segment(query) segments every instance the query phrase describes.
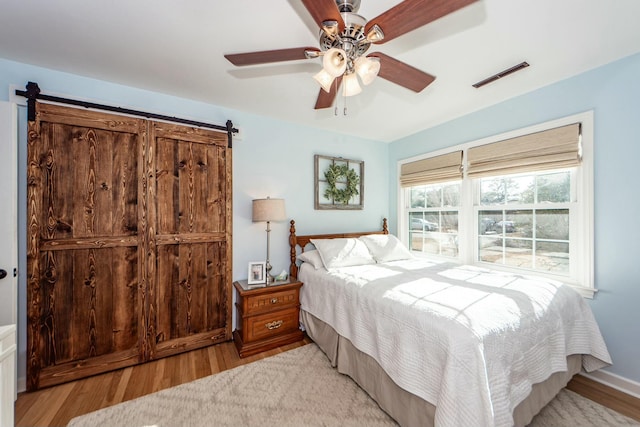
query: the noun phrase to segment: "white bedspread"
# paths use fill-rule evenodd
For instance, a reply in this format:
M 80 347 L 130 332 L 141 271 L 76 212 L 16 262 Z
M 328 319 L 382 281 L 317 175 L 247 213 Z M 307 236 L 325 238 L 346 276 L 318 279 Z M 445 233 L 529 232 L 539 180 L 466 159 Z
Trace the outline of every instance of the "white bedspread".
M 546 379 L 554 372 L 566 370 L 566 355 L 583 354 L 583 367 L 589 371 L 608 365 L 611 360 L 589 306 L 579 294 L 568 286 L 545 279 L 516 275 L 466 266 L 414 259 L 373 265 L 346 267 L 330 272 L 303 264 L 298 275 L 304 285 L 301 290 L 301 308 L 329 324 L 341 335 L 347 338 L 360 350 L 372 356 L 400 387 L 436 405 L 435 425 L 443 427 L 474 426 L 511 426 L 513 409 L 529 394 L 532 385 Z

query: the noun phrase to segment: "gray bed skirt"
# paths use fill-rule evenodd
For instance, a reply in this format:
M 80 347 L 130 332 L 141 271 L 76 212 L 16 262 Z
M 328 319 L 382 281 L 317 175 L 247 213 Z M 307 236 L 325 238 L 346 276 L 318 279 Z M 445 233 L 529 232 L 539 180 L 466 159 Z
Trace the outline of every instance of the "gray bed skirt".
M 396 420 L 402 426 L 434 426 L 435 406 L 419 397 L 398 387 L 373 358 L 355 348 L 349 340 L 337 334 L 332 327 L 301 309 L 301 320 L 310 338 L 322 349 L 338 372 L 348 375 L 378 403 L 380 407 Z M 524 426 L 531 422 L 532 418 L 548 403 L 554 398 L 557 394 L 581 368 L 581 355 L 572 355 L 567 358 L 568 371 L 555 373 L 545 381 L 534 385 L 530 395 L 514 409 L 515 426 Z

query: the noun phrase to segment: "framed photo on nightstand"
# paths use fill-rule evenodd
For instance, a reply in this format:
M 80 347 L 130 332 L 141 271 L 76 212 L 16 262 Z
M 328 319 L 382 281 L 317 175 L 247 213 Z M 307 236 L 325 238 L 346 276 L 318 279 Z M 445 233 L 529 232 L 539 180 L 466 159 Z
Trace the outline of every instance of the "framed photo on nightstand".
M 248 279 L 247 284 L 258 284 L 266 282 L 266 262 L 250 262 L 248 265 Z

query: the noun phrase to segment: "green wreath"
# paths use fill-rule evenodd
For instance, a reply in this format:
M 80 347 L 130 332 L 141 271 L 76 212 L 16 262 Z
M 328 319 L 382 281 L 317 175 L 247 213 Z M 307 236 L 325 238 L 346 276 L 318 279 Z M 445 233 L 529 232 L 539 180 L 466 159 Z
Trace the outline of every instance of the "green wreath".
M 327 187 L 324 193 L 324 197 L 337 203 L 347 204 L 351 198 L 359 194 L 359 188 L 360 178 L 353 169 L 351 169 L 345 164 L 339 165 L 333 164 L 332 163 L 324 174 L 327 183 Z M 341 180 L 346 180 L 346 186 L 343 188 L 337 188 L 335 184 Z

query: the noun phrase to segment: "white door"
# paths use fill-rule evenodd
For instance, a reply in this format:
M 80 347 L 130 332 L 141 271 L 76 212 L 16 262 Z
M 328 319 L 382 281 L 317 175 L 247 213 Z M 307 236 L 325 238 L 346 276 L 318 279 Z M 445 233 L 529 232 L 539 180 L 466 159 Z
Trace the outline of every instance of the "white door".
M 0 325 L 17 324 L 17 277 L 14 277 L 14 271 L 17 267 L 18 260 L 17 253 L 17 108 L 15 104 L 0 101 Z

